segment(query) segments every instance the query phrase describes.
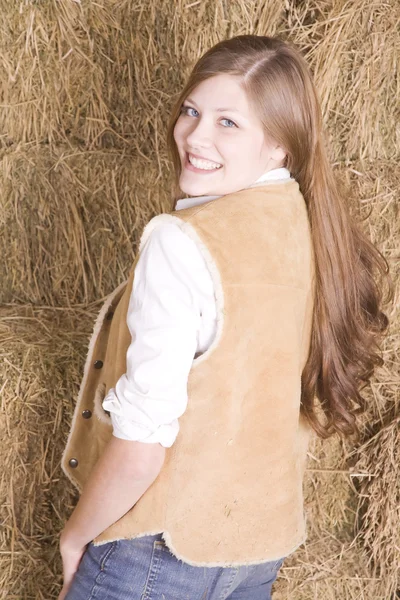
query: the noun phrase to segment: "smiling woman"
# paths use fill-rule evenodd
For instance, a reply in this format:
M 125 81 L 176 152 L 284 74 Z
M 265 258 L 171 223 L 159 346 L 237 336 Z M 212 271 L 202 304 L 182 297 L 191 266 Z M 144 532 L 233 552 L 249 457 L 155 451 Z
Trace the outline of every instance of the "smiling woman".
M 173 211 L 154 216 L 144 228 L 128 281 L 109 296 L 98 316 L 90 344 L 73 421 L 62 463 L 65 473 L 83 494 L 62 535 L 64 567 L 68 576 L 62 598 L 84 600 L 89 597 L 144 599 L 205 597 L 209 600 L 270 600 L 271 589 L 284 560 L 305 542 L 307 534 L 302 485 L 310 436 L 350 435 L 358 432 L 356 417 L 366 404 L 358 389 L 371 377 L 375 366 L 383 362 L 376 345 L 389 324 L 381 308 L 381 290 L 374 278 L 374 266 L 384 275 L 388 263 L 352 220 L 340 196 L 325 147 L 320 106 L 309 68 L 298 49 L 278 38 L 246 34 L 220 42 L 199 59 L 173 108 L 167 134 L 179 192 L 192 197 L 178 200 Z M 94 406 L 97 390 L 101 391 L 101 405 Z
M 181 159 L 182 169 L 178 187 L 190 196 L 225 194 L 248 187 L 264 173 L 270 170 L 284 166 L 286 154 L 285 150 L 265 136 L 261 123 L 250 103 L 244 89 L 240 86 L 238 77 L 223 73 L 204 80 L 193 90 L 182 105 L 173 133 L 174 139 Z M 188 160 L 188 155 L 207 162 L 200 163 Z M 235 113 L 235 122 L 229 118 L 229 113 Z M 189 101 L 195 108 L 188 105 Z M 216 163 L 222 167 L 215 167 Z

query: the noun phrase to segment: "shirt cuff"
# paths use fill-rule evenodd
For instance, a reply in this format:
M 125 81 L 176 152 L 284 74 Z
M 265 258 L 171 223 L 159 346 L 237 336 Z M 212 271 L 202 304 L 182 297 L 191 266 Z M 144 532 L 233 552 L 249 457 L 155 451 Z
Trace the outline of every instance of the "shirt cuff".
M 159 443 L 165 447 L 171 447 L 175 440 L 179 431 L 179 424 L 178 419 L 174 419 L 171 423 L 166 424 L 156 425 L 151 430 L 142 424 L 130 420 L 120 414 L 121 410 L 119 402 L 115 402 L 116 398 L 114 388 L 111 388 L 102 403 L 103 408 L 109 412 L 113 428 L 113 434 L 116 438 L 132 441 L 139 441 L 145 443 Z

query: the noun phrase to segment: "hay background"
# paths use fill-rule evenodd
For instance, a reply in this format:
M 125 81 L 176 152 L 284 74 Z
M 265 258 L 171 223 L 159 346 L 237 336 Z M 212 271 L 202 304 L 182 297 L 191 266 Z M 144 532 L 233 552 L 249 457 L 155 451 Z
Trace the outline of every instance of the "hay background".
M 94 319 L 104 299 L 128 275 L 142 227 L 153 215 L 171 210 L 171 168 L 166 154 L 165 129 L 170 107 L 197 57 L 220 39 L 243 33 L 278 34 L 300 45 L 314 72 L 331 147 L 331 158 L 353 211 L 363 219 L 362 225 L 387 258 L 396 279 L 399 273 L 399 79 L 398 75 L 400 6 L 397 0 L 381 3 L 373 0 L 247 1 L 148 1 L 28 0 L 16 3 L 0 0 L 2 15 L 0 26 L 0 193 L 1 251 L 4 256 L 0 295 L 1 388 L 1 500 L 0 599 L 56 599 L 62 581 L 57 536 L 78 498 L 58 466 L 70 423 Z M 314 444 L 310 450 L 305 485 L 309 532 L 307 544 L 287 559 L 274 586 L 276 600 L 336 599 L 391 600 L 400 596 L 400 546 L 399 321 L 399 286 L 394 304 L 386 309 L 392 324 L 384 346 L 385 363 L 366 390 L 370 408 L 364 419 L 363 440 L 356 446 L 336 438 Z

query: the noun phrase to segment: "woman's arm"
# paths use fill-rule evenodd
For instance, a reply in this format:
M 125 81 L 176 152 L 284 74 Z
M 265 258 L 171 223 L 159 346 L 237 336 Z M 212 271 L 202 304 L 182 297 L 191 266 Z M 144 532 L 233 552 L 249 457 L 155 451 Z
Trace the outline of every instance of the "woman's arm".
M 61 533 L 61 545 L 65 548 L 83 548 L 98 535 L 120 518 L 135 504 L 157 477 L 162 467 L 165 457 L 165 448 L 159 443 L 146 443 L 124 440 L 113 436 L 95 466 L 89 478 L 76 507 Z
M 144 443 L 136 441 L 126 441 L 113 436 L 95 466 L 87 482 L 76 507 L 61 533 L 60 542 L 60 548 L 63 564 L 63 587 L 59 596 L 58 600 L 63 600 L 67 594 L 87 545 L 91 541 L 122 516 L 132 507 L 151 485 L 158 475 L 162 467 L 165 457 L 165 449 L 160 443 Z
M 165 449 L 174 443 L 179 431 L 178 419 L 185 411 L 188 399 L 187 380 L 197 346 L 197 335 L 200 325 L 200 301 L 212 283 L 205 264 L 194 243 L 175 225 L 168 224 L 155 229 L 142 250 L 140 258 L 136 265 L 134 283 L 127 316 L 127 323 L 133 338 L 127 352 L 127 370 L 110 390 L 103 402 L 103 408 L 109 411 L 113 427 L 113 437 L 100 458 L 87 482 L 77 506 L 62 532 L 60 542 L 64 573 L 64 588 L 58 600 L 63 600 L 88 543 L 131 509 L 156 478 L 164 463 Z

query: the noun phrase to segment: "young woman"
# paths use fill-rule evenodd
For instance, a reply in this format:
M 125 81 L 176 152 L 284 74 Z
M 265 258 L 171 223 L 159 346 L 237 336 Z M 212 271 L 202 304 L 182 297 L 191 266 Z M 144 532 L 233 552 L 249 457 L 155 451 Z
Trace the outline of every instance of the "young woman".
M 107 298 L 94 327 L 74 417 L 61 466 L 82 495 L 60 538 L 65 583 L 58 599 L 210 600 L 271 598 L 271 587 L 285 558 L 306 540 L 302 485 L 309 435 L 359 434 L 356 416 L 366 406 L 358 388 L 372 376 L 375 366 L 382 363 L 377 345 L 388 325 L 375 275 L 387 274 L 387 261 L 353 222 L 335 184 L 321 130 L 321 111 L 309 69 L 299 50 L 277 38 L 244 34 L 218 43 L 198 60 L 172 111 L 167 138 L 176 174 L 174 209 L 151 219 L 144 229 L 130 277 Z

